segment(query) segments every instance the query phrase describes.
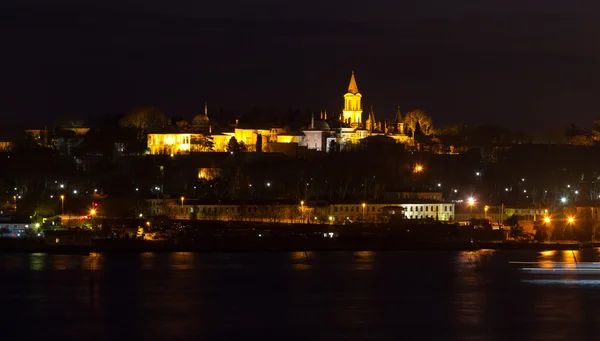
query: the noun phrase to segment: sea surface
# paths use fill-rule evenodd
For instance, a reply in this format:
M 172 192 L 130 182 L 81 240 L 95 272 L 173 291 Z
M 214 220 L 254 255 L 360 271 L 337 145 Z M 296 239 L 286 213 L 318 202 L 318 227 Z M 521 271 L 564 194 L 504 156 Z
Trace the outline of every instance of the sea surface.
M 553 263 L 592 262 L 598 260 L 599 252 L 591 249 L 580 251 L 499 251 L 485 250 L 470 252 L 314 252 L 272 253 L 120 253 L 79 255 L 34 254 L 0 254 L 0 340 L 359 340 L 600 340 L 600 278 L 558 275 L 550 279 L 522 273 L 511 261 Z

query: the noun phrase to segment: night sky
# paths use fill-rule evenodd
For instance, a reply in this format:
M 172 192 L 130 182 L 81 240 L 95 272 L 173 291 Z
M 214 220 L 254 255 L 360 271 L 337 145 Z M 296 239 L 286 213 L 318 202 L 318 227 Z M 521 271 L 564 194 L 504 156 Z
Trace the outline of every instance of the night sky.
M 159 1 L 107 0 L 80 4 L 61 1 L 0 0 L 0 115 L 7 122 L 50 122 L 56 116 L 79 116 L 90 119 L 109 113 L 119 113 L 141 104 L 158 106 L 171 116 L 191 117 L 202 110 L 205 99 L 211 110 L 228 109 L 245 110 L 255 105 L 265 108 L 339 111 L 351 72 L 355 70 L 365 109 L 373 105 L 377 118 L 393 118 L 397 104 L 404 112 L 419 108 L 429 113 L 438 125 L 491 123 L 529 130 L 567 126 L 570 122 L 588 128 L 600 115 L 600 3 L 596 1 L 524 0 L 506 1 L 456 0 L 366 1 L 348 0 L 268 1 L 226 0 L 211 2 L 184 0 Z

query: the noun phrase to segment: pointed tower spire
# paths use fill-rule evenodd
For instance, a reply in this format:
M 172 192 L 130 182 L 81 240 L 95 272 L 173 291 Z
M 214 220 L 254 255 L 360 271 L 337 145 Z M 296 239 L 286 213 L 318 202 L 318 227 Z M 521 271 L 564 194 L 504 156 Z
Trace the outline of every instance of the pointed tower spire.
M 396 118 L 396 123 L 398 123 L 402 122 L 402 117 L 400 109 L 400 107 L 398 104 L 396 116 L 395 120 Z
M 312 113 L 311 122 L 311 124 L 310 129 L 314 129 L 315 125 L 314 124 L 314 113 Z
M 207 116 L 208 116 L 207 101 L 205 101 L 204 111 L 204 115 Z
M 371 106 L 370 116 L 372 121 L 375 122 L 375 118 L 374 113 L 373 106 Z
M 348 88 L 348 93 L 355 94 L 356 94 L 359 92 L 356 80 L 355 78 L 354 71 L 352 71 L 352 73 L 350 81 Z

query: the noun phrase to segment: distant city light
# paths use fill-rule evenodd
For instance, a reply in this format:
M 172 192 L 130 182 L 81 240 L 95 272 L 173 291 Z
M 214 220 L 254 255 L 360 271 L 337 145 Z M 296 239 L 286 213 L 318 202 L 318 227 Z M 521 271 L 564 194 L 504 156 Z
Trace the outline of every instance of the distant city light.
M 508 192 L 509 190 L 509 188 L 505 188 L 505 191 Z
M 97 189 L 94 189 L 95 194 L 97 191 Z
M 270 181 L 269 183 L 268 181 L 266 184 L 267 187 L 270 187 L 271 185 Z
M 454 193 L 457 193 L 457 189 L 454 189 Z
M 79 192 L 77 190 L 73 190 L 73 194 L 77 194 Z
M 473 206 L 475 203 L 475 199 L 473 197 L 469 197 L 467 201 L 468 201 L 469 206 Z
M 572 186 L 568 185 L 567 184 L 567 188 L 570 188 Z
M 568 221 L 571 225 L 574 221 L 574 218 L 573 217 L 569 217 L 568 220 Z
M 438 183 L 437 186 L 440 187 L 443 185 L 440 183 Z
M 565 197 L 561 197 L 560 200 L 561 203 L 566 203 L 567 202 L 567 198 Z
M 481 173 L 480 172 L 476 172 L 476 176 L 480 176 Z
M 576 189 L 575 194 L 579 194 L 579 191 L 577 190 Z
M 60 187 L 61 189 L 64 188 L 64 184 L 60 184 Z
M 527 193 L 527 190 L 523 190 L 524 193 Z
M 544 220 L 545 223 L 548 224 L 552 221 L 551 220 L 549 217 L 545 217 Z
M 525 178 L 522 178 L 521 181 L 524 182 L 525 180 Z

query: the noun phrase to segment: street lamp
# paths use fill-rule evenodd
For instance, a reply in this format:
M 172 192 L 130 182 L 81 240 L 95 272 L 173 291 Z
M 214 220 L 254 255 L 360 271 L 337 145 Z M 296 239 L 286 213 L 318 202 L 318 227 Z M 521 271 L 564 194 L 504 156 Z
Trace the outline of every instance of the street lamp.
M 469 197 L 467 200 L 468 205 L 470 208 L 470 213 L 472 216 L 473 208 L 473 207 L 475 203 L 475 199 L 473 197 Z
M 545 216 L 544 221 L 546 224 L 550 224 L 551 220 L 550 217 L 546 217 Z
M 17 206 L 17 196 L 15 196 L 17 195 L 13 196 L 14 202 L 14 206 L 16 212 Z
M 304 205 L 305 203 L 303 199 L 300 203 L 301 207 L 301 223 L 305 222 L 304 221 Z
M 365 213 L 366 203 L 362 203 L 362 209 L 363 221 L 365 221 Z
M 568 219 L 568 223 L 571 224 L 575 223 L 574 222 L 574 217 L 569 217 Z
M 61 212 L 63 216 L 64 214 L 64 202 L 65 196 L 63 195 L 60 196 L 61 202 Z
M 423 170 L 423 166 L 419 164 L 416 164 L 414 168 L 414 172 L 417 173 L 421 173 Z
M 183 208 L 185 197 L 182 196 L 180 199 L 181 199 L 181 207 Z
M 489 208 L 486 204 L 484 207 L 484 218 L 487 218 L 487 213 Z

